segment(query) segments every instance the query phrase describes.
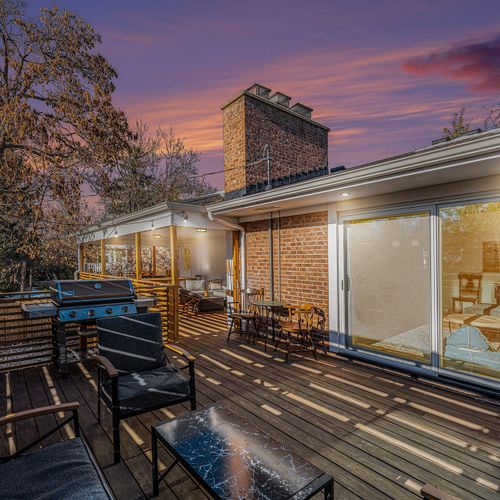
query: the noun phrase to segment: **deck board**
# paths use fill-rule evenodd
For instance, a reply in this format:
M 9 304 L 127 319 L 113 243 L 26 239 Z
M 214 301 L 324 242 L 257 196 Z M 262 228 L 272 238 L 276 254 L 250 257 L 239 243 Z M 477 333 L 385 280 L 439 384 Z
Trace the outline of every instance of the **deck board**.
M 421 382 L 412 378 L 334 357 L 319 355 L 317 362 L 308 354 L 291 356 L 289 364 L 283 362 L 283 352 L 269 347 L 265 352 L 262 343 L 250 345 L 236 333 L 227 344 L 227 320 L 221 313 L 180 317 L 180 343 L 196 356 L 198 404 L 201 408 L 222 400 L 250 423 L 262 429 L 334 477 L 335 499 L 418 498 L 418 490 L 427 481 L 462 498 L 499 498 L 500 491 L 500 406 L 491 401 L 483 401 Z M 64 401 L 79 401 L 81 430 L 93 450 L 117 498 L 136 499 L 150 497 L 152 492 L 151 474 L 150 427 L 161 420 L 189 412 L 187 403 L 122 420 L 122 463 L 113 466 L 110 413 L 103 405 L 102 423 L 97 423 L 96 368 L 88 364 L 71 366 L 69 378 L 61 378 L 53 366 L 42 366 L 0 375 L 0 414 Z M 180 467 L 176 467 L 160 487 L 160 498 L 201 499 L 207 497 Z M 16 440 L 18 447 L 45 430 L 61 417 L 55 415 L 16 425 L 15 429 L 2 430 L 0 448 L 3 454 Z M 47 444 L 71 437 L 71 430 L 68 426 L 49 440 Z M 159 458 L 164 468 L 173 458 L 164 450 L 160 450 Z

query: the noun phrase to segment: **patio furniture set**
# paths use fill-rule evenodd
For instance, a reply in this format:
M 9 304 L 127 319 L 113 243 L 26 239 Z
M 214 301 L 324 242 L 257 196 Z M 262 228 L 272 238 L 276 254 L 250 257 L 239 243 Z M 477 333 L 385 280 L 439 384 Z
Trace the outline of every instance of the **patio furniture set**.
M 153 494 L 158 496 L 160 482 L 179 464 L 212 498 L 240 498 L 307 499 L 319 494 L 329 500 L 333 498 L 333 478 L 295 453 L 290 447 L 273 439 L 257 427 L 241 419 L 228 407 L 220 403 L 196 411 L 195 358 L 177 345 L 163 345 L 160 313 L 146 313 L 100 318 L 96 321 L 99 353 L 92 358 L 97 366 L 97 416 L 101 421 L 101 398 L 112 414 L 114 463 L 120 462 L 120 419 L 181 403 L 188 402 L 191 410 L 188 414 L 161 422 L 151 427 L 152 476 Z M 0 494 L 1 498 L 113 499 L 114 495 L 91 450 L 80 434 L 78 416 L 79 403 L 71 402 L 11 414 L 0 418 L 0 427 L 28 419 L 71 412 L 71 417 L 55 421 L 55 426 L 7 457 L 0 457 L 0 473 L 9 480 L 2 483 Z M 324 343 L 325 316 L 311 305 L 295 307 L 275 301 L 263 301 L 263 290 L 250 292 L 247 310 L 232 308 L 232 321 L 252 323 L 254 330 L 247 330 L 248 341 L 263 337 L 265 344 L 269 335 L 276 347 L 285 342 L 287 358 L 293 344 L 299 350 L 314 350 L 317 338 Z M 25 454 L 71 422 L 73 423 L 75 437 Z M 166 470 L 160 471 L 158 453 L 160 445 L 174 458 Z M 452 499 L 428 484 L 422 491 L 423 498 Z M 178 369 L 170 360 L 167 352 L 181 358 L 185 363 Z
M 178 346 L 163 344 L 160 313 L 144 313 L 98 319 L 97 324 L 99 354 L 93 358 L 98 367 L 97 402 L 99 423 L 101 419 L 101 398 L 111 411 L 112 417 L 114 460 L 115 464 L 121 461 L 119 423 L 121 419 L 189 401 L 191 411 L 187 415 L 161 422 L 151 428 L 153 494 L 159 495 L 159 483 L 178 463 L 214 498 L 310 498 L 322 491 L 325 499 L 333 499 L 333 478 L 297 455 L 291 450 L 239 418 L 227 408 L 219 404 L 196 411 L 196 398 L 194 357 Z M 11 480 L 0 488 L 1 498 L 83 498 L 108 499 L 114 497 L 105 478 L 85 440 L 80 435 L 78 420 L 79 404 L 75 402 L 30 410 L 0 418 L 0 426 L 11 424 L 20 420 L 64 412 L 72 412 L 71 416 L 61 421 L 51 430 L 10 456 L 0 458 L 0 473 Z M 26 451 L 60 430 L 71 421 L 73 422 L 75 438 L 43 448 L 25 456 Z M 173 463 L 160 474 L 158 456 L 159 443 L 173 455 Z M 165 352 L 174 353 L 186 362 L 182 368 L 174 367 Z M 187 369 L 188 377 L 181 374 Z
M 285 361 L 287 361 L 291 352 L 311 352 L 316 360 L 317 356 L 316 350 L 321 348 L 326 356 L 327 351 L 326 344 L 327 339 L 326 324 L 326 316 L 323 310 L 311 304 L 291 305 L 281 300 L 264 300 L 264 289 L 248 289 L 242 296 L 241 302 L 228 302 L 227 306 L 230 323 L 227 339 L 228 343 L 232 334 L 237 331 L 241 334 L 246 334 L 248 344 L 251 340 L 254 344 L 258 339 L 263 340 L 266 351 L 268 339 L 273 343 L 275 352 L 282 343 L 285 351 Z

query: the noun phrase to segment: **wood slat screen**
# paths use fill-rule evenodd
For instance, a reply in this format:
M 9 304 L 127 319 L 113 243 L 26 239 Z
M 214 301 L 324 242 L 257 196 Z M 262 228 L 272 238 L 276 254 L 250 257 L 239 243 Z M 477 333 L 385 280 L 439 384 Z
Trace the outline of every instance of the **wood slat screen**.
M 21 305 L 26 302 L 33 303 L 46 302 L 50 300 L 48 292 L 44 291 L 36 291 L 38 292 L 10 293 L 0 295 L 0 371 L 4 371 L 50 363 L 53 355 L 53 348 L 51 324 L 51 319 L 43 319 L 25 320 L 22 315 Z

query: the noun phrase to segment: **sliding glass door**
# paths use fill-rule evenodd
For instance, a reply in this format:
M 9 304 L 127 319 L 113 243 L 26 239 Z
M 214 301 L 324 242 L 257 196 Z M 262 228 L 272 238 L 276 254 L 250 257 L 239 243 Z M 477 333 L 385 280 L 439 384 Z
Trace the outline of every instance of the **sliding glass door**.
M 443 206 L 438 209 L 440 224 L 441 254 L 441 307 L 442 311 L 440 352 L 441 366 L 445 369 L 467 374 L 474 374 L 500 381 L 500 201 L 487 201 Z
M 394 363 L 410 363 L 414 366 L 496 387 L 500 381 L 500 202 L 496 199 L 437 205 L 423 211 L 404 212 L 404 210 L 379 212 L 374 215 L 343 216 L 343 294 L 345 318 L 344 324 L 345 340 L 342 345 L 365 356 L 383 357 Z
M 365 218 L 349 218 L 344 222 L 345 236 L 345 261 L 346 271 L 344 283 L 347 325 L 346 347 L 356 350 L 414 360 L 415 364 L 429 365 L 432 351 L 431 327 L 431 212 L 424 211 L 415 213 L 401 213 Z

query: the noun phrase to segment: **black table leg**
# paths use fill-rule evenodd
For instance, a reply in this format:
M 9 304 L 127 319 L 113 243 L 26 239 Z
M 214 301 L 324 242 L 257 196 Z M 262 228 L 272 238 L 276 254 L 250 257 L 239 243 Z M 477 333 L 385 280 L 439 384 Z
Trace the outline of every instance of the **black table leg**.
M 327 500 L 333 500 L 333 479 L 332 479 L 325 485 L 324 492 L 324 499 Z
M 56 349 L 57 363 L 60 373 L 66 376 L 68 373 L 68 363 L 67 342 L 67 338 L 65 326 L 64 324 L 56 323 L 55 327 L 56 339 Z
M 153 428 L 151 432 L 152 446 L 152 464 L 153 486 L 153 495 L 158 497 L 159 492 L 158 469 L 158 457 L 157 438 L 157 434 L 155 429 Z

